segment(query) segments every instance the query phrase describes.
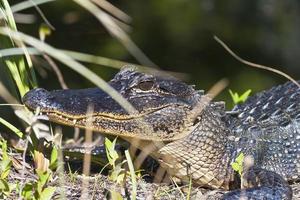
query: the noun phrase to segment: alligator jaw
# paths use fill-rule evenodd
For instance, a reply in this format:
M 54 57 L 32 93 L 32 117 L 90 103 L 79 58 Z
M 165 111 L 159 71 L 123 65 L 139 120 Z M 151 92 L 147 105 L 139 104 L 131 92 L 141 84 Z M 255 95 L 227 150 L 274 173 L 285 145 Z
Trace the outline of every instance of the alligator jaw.
M 72 115 L 55 111 L 44 110 L 43 108 L 39 107 L 39 111 L 41 115 L 47 115 L 50 121 L 69 126 L 72 126 L 91 130 L 107 134 L 138 139 L 144 140 L 159 141 L 156 136 L 149 135 L 149 133 L 145 133 L 142 135 L 136 135 L 132 133 L 138 132 L 137 131 L 141 133 L 145 131 L 148 127 L 143 126 L 143 117 L 158 111 L 164 108 L 160 108 L 156 110 L 146 112 L 141 114 L 135 115 L 121 115 L 117 116 L 105 113 L 95 113 L 83 115 Z M 126 127 L 126 129 L 122 128 L 109 128 L 114 126 L 115 123 L 115 127 Z M 148 134 L 147 138 L 143 137 Z M 153 133 L 153 130 L 148 131 Z

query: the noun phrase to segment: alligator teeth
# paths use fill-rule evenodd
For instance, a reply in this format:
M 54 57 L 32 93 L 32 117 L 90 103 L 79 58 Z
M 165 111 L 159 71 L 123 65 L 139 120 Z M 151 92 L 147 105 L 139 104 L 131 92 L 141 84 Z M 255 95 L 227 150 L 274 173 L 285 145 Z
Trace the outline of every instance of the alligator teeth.
M 75 118 L 73 121 L 74 126 L 76 124 L 77 120 Z

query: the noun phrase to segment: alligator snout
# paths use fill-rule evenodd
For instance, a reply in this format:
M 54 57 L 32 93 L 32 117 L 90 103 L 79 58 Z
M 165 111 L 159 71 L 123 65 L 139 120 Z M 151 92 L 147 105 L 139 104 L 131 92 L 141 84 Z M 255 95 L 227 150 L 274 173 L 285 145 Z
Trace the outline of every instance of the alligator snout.
M 37 88 L 32 90 L 31 90 L 25 94 L 23 98 L 22 99 L 23 103 L 29 108 L 32 109 L 36 109 L 37 107 L 46 106 L 44 105 L 46 101 L 49 97 L 49 92 L 46 90 L 42 88 Z
M 70 89 L 66 90 L 58 90 L 48 91 L 41 88 L 37 88 L 32 90 L 25 94 L 22 100 L 26 107 L 32 110 L 36 110 L 39 106 L 41 112 L 54 112 L 71 116 L 84 116 L 88 110 L 89 106 L 93 107 L 95 113 L 107 113 L 126 114 L 125 110 L 108 95 L 104 92 L 98 88 L 93 88 L 74 90 Z

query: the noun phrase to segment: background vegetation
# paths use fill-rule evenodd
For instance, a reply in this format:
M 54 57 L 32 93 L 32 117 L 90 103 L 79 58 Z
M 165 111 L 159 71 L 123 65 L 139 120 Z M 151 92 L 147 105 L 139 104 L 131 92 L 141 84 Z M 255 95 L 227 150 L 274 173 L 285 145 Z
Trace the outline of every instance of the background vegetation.
M 272 66 L 287 73 L 296 79 L 300 77 L 299 58 L 300 28 L 298 22 L 300 15 L 300 3 L 295 0 L 283 1 L 267 0 L 240 1 L 232 0 L 227 1 L 195 0 L 190 1 L 178 0 L 171 0 L 161 1 L 157 0 L 147 1 L 131 0 L 133 1 L 111 1 L 111 3 L 126 13 L 132 18 L 122 25 L 137 45 L 148 57 L 154 63 L 162 69 L 185 73 L 187 77 L 186 81 L 191 84 L 195 84 L 197 88 L 207 90 L 216 82 L 225 76 L 229 81 L 229 88 L 240 93 L 252 88 L 253 93 L 287 81 L 282 77 L 270 72 L 249 67 L 237 61 L 231 56 L 213 39 L 214 34 L 219 37 L 242 57 L 256 63 Z M 52 1 L 39 5 L 39 10 L 34 7 L 18 12 L 14 15 L 19 31 L 39 38 L 39 27 L 46 22 L 54 27 L 50 35 L 46 37 L 46 42 L 54 47 L 88 53 L 128 62 L 140 64 L 118 40 L 110 36 L 107 30 L 93 15 L 73 1 Z M 49 89 L 57 89 L 61 87 L 55 74 L 51 70 L 48 63 L 42 57 L 34 57 L 33 62 L 37 72 L 39 86 Z M 57 61 L 67 84 L 70 88 L 82 88 L 94 86 L 91 82 Z M 88 63 L 87 66 L 107 81 L 119 70 Z M 1 114 L 9 121 L 16 120 L 9 107 L 1 107 Z M 230 101 L 228 90 L 224 90 L 216 99 Z M 3 83 L 7 81 L 7 74 L 1 65 L 0 77 Z M 9 1 L 10 5 L 18 4 L 20 0 Z M 5 48 L 2 43 L 0 48 Z M 151 65 L 147 62 L 142 64 Z
M 276 75 L 243 66 L 226 53 L 213 39 L 213 35 L 217 35 L 243 57 L 255 62 L 277 67 L 297 78 L 300 74 L 298 57 L 299 51 L 300 29 L 298 25 L 300 3 L 296 0 L 284 1 L 267 0 L 242 1 L 230 0 L 225 2 L 206 0 L 200 1 L 196 0 L 190 1 L 179 0 L 161 1 L 157 0 L 149 1 L 112 1 L 113 4 L 131 16 L 131 37 L 137 44 L 154 63 L 163 69 L 187 73 L 190 77 L 189 82 L 194 83 L 200 88 L 207 88 L 221 78 L 226 76 L 230 81 L 230 88 L 248 89 L 250 80 L 252 89 L 257 90 L 273 85 L 277 81 L 285 81 Z M 104 28 L 92 15 L 72 1 L 55 1 L 39 6 L 55 29 L 49 38 L 47 38 L 47 42 L 59 48 L 75 50 L 131 62 L 137 62 L 120 43 L 111 37 Z M 19 29 L 31 35 L 38 36 L 38 29 L 43 20 L 34 8 L 21 12 L 33 15 L 34 23 L 18 25 Z M 73 87 L 88 87 L 88 83 L 78 85 L 80 77 L 75 74 L 64 71 L 64 75 L 67 79 L 68 84 Z M 109 79 L 115 71 L 105 68 L 93 67 L 104 78 Z M 42 81 L 46 88 L 58 88 L 59 86 L 52 81 L 47 85 L 52 76 Z

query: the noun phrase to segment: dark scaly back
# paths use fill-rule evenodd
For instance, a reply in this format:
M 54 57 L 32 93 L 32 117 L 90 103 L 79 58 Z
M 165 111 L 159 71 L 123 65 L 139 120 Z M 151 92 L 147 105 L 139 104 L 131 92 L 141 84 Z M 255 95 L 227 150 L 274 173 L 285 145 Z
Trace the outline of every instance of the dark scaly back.
M 274 171 L 281 175 L 286 179 L 291 181 L 300 179 L 300 90 L 297 85 L 291 82 L 288 82 L 284 84 L 259 93 L 249 98 L 244 104 L 236 106 L 233 111 L 238 113 L 226 116 L 227 120 L 224 120 L 231 131 L 231 135 L 234 139 L 237 150 L 254 155 L 256 165 L 269 170 Z

